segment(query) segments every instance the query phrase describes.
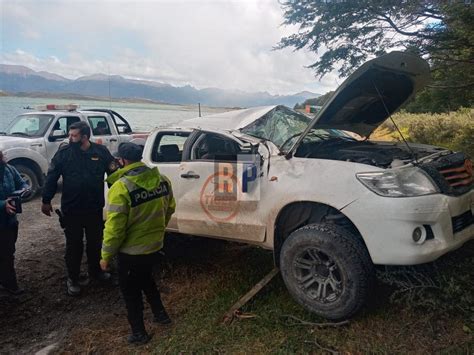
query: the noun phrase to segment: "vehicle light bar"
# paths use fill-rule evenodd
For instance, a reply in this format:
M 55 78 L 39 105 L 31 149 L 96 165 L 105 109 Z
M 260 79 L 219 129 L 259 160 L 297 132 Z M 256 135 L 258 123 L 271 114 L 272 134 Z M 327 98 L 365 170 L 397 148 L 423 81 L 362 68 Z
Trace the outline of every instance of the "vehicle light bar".
M 73 111 L 77 110 L 78 107 L 79 109 L 79 105 L 75 104 L 48 104 L 46 105 L 42 105 L 37 107 L 38 110 L 41 111 L 62 110 L 60 111 Z

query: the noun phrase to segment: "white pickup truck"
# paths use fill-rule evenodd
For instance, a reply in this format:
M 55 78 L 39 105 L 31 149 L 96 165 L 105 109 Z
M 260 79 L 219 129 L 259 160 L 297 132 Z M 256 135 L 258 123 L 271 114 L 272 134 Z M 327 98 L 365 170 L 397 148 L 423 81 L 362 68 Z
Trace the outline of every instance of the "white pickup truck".
M 474 185 L 472 161 L 463 154 L 438 147 L 397 142 L 375 142 L 366 138 L 429 80 L 429 65 L 420 58 L 399 52 L 394 52 L 365 63 L 343 83 L 313 120 L 284 106 L 257 107 L 188 120 L 176 126 L 156 129 L 145 144 L 144 160 L 148 166 L 155 166 L 172 181 L 177 208 L 168 226 L 169 231 L 255 244 L 273 251 L 284 281 L 291 295 L 307 309 L 330 319 L 349 318 L 362 306 L 372 291 L 374 276 L 374 264 L 391 265 L 408 265 L 429 262 L 474 238 Z M 353 133 L 363 138 L 355 139 Z
M 68 127 L 75 122 L 84 121 L 91 127 L 91 141 L 106 145 L 111 152 L 116 151 L 120 143 L 130 141 L 144 146 L 148 133 L 133 133 L 129 124 L 121 115 L 114 111 L 105 109 L 78 110 L 78 105 L 46 105 L 33 112 L 28 112 L 17 116 L 9 125 L 4 132 L 0 132 L 0 149 L 4 154 L 9 164 L 15 166 L 31 188 L 31 192 L 24 200 L 32 199 L 42 186 L 50 163 L 59 146 L 67 137 Z

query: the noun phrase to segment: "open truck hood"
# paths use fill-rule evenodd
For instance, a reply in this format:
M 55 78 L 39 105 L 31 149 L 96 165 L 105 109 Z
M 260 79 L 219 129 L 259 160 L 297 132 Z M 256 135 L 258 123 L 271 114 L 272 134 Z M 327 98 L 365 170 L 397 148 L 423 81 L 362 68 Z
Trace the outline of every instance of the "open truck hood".
M 393 113 L 397 110 L 418 91 L 426 85 L 431 77 L 428 63 L 420 57 L 402 52 L 392 52 L 366 62 L 360 67 L 341 84 L 332 97 L 323 107 L 311 122 L 292 148 L 290 153 L 294 152 L 309 131 L 314 128 L 329 129 L 338 129 L 353 132 L 366 138 Z

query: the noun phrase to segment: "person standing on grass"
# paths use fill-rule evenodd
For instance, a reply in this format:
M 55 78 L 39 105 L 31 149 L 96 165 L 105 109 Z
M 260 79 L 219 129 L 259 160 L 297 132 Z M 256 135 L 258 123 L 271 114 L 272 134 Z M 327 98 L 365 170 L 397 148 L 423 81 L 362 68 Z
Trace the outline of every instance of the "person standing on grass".
M 118 168 L 114 158 L 105 146 L 90 142 L 91 129 L 85 122 L 80 121 L 72 124 L 69 128 L 69 143 L 59 148 L 52 160 L 43 191 L 41 212 L 50 217 L 52 210 L 51 202 L 57 190 L 57 181 L 61 175 L 63 179 L 63 184 L 61 204 L 66 241 L 66 249 L 65 258 L 68 277 L 67 282 L 67 293 L 71 296 L 77 296 L 81 293 L 80 270 L 84 246 L 83 240 L 85 235 L 87 243 L 86 248 L 89 277 L 101 281 L 107 281 L 111 275 L 100 270 L 100 253 L 102 244 L 104 195 L 104 173 L 110 174 Z M 89 279 L 84 279 L 82 285 L 87 283 Z
M 106 208 L 107 216 L 105 224 L 101 266 L 104 271 L 108 270 L 110 260 L 117 254 L 118 264 L 119 284 L 126 305 L 128 321 L 131 327 L 132 334 L 128 338 L 128 342 L 134 344 L 143 344 L 149 341 L 150 337 L 145 329 L 143 317 L 143 291 L 154 315 L 154 322 L 160 324 L 169 324 L 171 321 L 164 307 L 153 277 L 153 266 L 159 261 L 159 252 L 162 248 L 166 226 L 175 210 L 175 202 L 170 181 L 155 168 L 151 169 L 141 162 L 142 156 L 142 147 L 132 143 L 122 143 L 115 155 L 123 167 L 109 177 L 106 181 L 112 185 L 109 191 Z
M 11 294 L 16 295 L 23 293 L 23 291 L 18 285 L 14 263 L 15 246 L 18 236 L 18 222 L 16 216 L 17 210 L 10 197 L 13 192 L 17 190 L 25 190 L 29 187 L 14 167 L 6 164 L 2 151 L 0 151 L 0 284 L 2 288 Z

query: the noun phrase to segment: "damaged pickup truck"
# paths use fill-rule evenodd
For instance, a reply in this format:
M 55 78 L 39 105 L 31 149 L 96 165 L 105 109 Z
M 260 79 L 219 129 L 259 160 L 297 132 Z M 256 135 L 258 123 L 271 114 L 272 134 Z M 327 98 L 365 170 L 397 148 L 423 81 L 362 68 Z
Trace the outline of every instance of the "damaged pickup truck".
M 364 64 L 343 83 L 314 119 L 282 106 L 259 107 L 233 111 L 184 121 L 176 127 L 158 128 L 152 134 L 145 145 L 144 160 L 149 166 L 155 166 L 171 179 L 177 204 L 177 210 L 168 227 L 169 231 L 255 244 L 272 250 L 288 290 L 295 299 L 310 311 L 332 320 L 350 317 L 362 307 L 372 289 L 374 278 L 374 264 L 395 265 L 409 265 L 430 262 L 474 238 L 473 212 L 474 208 L 473 170 L 471 160 L 462 153 L 432 146 L 394 142 L 375 142 L 368 139 L 375 129 L 429 81 L 429 66 L 424 60 L 406 53 L 392 52 Z

